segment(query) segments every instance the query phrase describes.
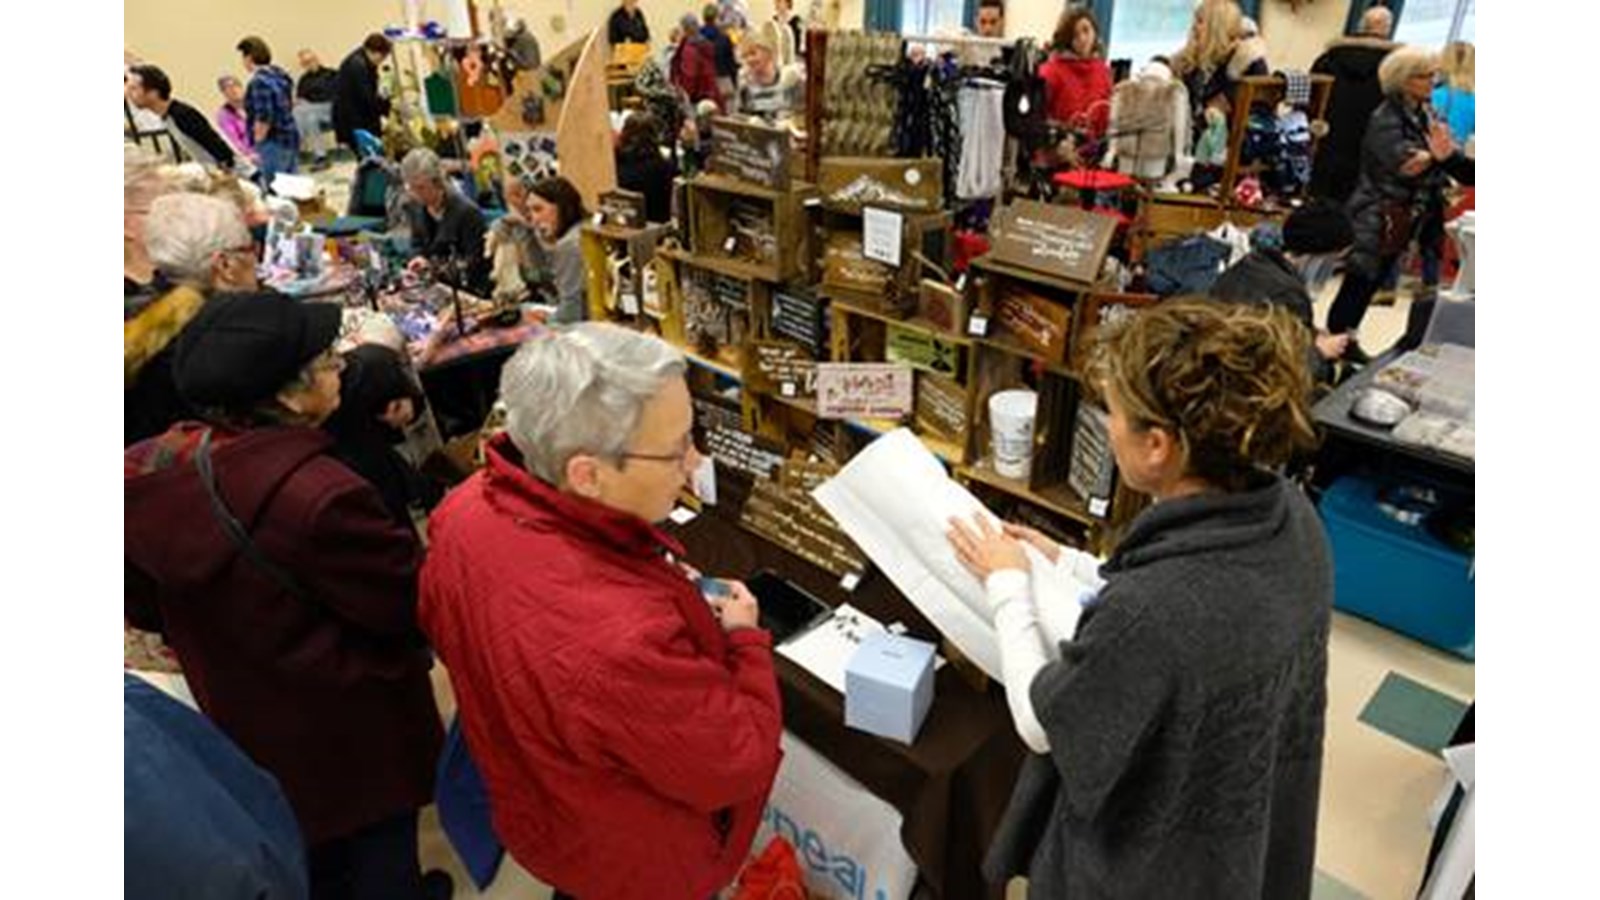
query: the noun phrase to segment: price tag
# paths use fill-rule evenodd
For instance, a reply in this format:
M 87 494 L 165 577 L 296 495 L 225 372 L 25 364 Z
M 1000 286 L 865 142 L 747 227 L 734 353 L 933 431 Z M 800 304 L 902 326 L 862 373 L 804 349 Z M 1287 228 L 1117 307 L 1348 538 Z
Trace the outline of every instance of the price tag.
M 814 196 L 812 196 L 803 201 L 803 205 L 808 208 L 814 208 L 822 205 L 822 198 Z
M 669 519 L 673 522 L 679 525 L 686 525 L 697 517 L 698 513 L 686 507 L 678 506 L 669 515 Z
M 736 237 L 730 235 L 723 244 L 723 249 L 725 253 L 733 253 L 737 245 Z
M 715 461 L 711 456 L 702 457 L 701 463 L 691 476 L 691 488 L 694 494 L 706 505 L 716 505 L 716 480 Z
M 847 592 L 853 592 L 860 582 L 860 573 L 847 573 L 841 578 L 840 585 L 841 589 Z
M 1088 505 L 1088 509 L 1091 515 L 1102 518 L 1107 514 L 1109 507 L 1109 500 L 1106 498 L 1091 498 Z
M 966 272 L 962 272 L 958 277 L 955 283 L 955 288 L 957 292 L 964 292 L 966 287 L 968 276 Z
M 781 385 L 781 394 L 785 397 L 792 397 L 796 396 L 796 386 L 791 382 L 786 382 Z
M 969 321 L 968 332 L 971 336 L 978 337 L 985 337 L 987 334 L 988 321 L 986 317 L 978 315 L 972 315 Z

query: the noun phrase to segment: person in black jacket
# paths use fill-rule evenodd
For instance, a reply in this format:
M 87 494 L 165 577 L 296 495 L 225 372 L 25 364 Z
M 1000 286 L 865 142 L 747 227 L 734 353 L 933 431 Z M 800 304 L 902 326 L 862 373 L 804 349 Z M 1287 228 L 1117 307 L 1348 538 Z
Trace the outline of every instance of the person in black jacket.
M 410 230 L 412 257 L 409 267 L 415 270 L 433 266 L 441 279 L 485 298 L 490 292 L 490 266 L 485 254 L 486 223 L 477 206 L 448 184 L 438 156 L 426 148 L 415 148 L 401 162 L 401 175 L 410 198 L 405 207 Z
M 332 104 L 337 91 L 337 76 L 334 71 L 323 66 L 315 52 L 309 49 L 301 49 L 297 56 L 302 73 L 295 85 L 295 99 L 293 111 L 304 142 L 313 151 L 314 165 L 320 168 L 326 166 L 329 149 L 326 135 L 332 128 Z
M 678 173 L 676 165 L 662 154 L 662 133 L 661 124 L 654 114 L 646 112 L 635 112 L 628 117 L 622 129 L 616 154 L 617 181 L 620 188 L 641 193 L 645 196 L 646 217 L 649 222 L 665 223 L 670 217 L 672 182 Z
M 638 7 L 638 0 L 623 0 L 620 6 L 611 13 L 608 24 L 608 36 L 610 44 L 614 46 L 625 43 L 648 44 L 650 40 L 649 30 L 643 12 Z
M 163 70 L 153 65 L 140 64 L 128 68 L 125 81 L 125 89 L 128 100 L 133 106 L 150 111 L 161 117 L 186 156 L 206 167 L 232 170 L 237 162 L 234 150 L 212 126 L 206 116 L 196 108 L 172 97 L 170 80 Z
M 376 487 L 395 522 L 409 529 L 415 528 L 411 513 L 413 505 L 429 510 L 442 496 L 394 447 L 405 439 L 404 429 L 422 413 L 425 403 L 424 392 L 408 372 L 402 355 L 386 346 L 365 343 L 343 354 L 344 364 L 340 386 L 340 405 L 323 426 L 335 439 L 333 455 Z
M 1344 357 L 1358 364 L 1368 358 L 1354 336 L 1385 274 L 1392 270 L 1412 240 L 1438 232 L 1444 211 L 1444 189 L 1450 176 L 1469 185 L 1474 179 L 1473 165 L 1453 142 L 1447 123 L 1434 120 L 1428 106 L 1437 67 L 1437 54 L 1418 46 L 1401 46 L 1386 57 L 1378 70 L 1386 98 L 1373 114 L 1363 140 L 1358 185 L 1347 206 L 1356 236 L 1341 288 L 1330 309 L 1327 324 L 1329 332 L 1353 334 Z
M 1311 372 L 1318 383 L 1331 381 L 1332 363 L 1343 355 L 1349 335 L 1335 335 L 1316 329 L 1313 316 L 1313 298 L 1330 277 L 1337 261 L 1348 251 L 1354 239 L 1349 219 L 1337 205 L 1323 201 L 1314 201 L 1290 214 L 1282 228 L 1281 249 L 1269 241 L 1258 241 L 1252 251 L 1220 275 L 1210 288 L 1210 297 L 1220 301 L 1282 307 L 1295 317 L 1313 338 L 1307 356 Z
M 702 11 L 702 21 L 701 36 L 713 46 L 717 85 L 726 107 L 734 94 L 739 68 L 739 64 L 732 41 L 724 29 L 719 26 L 720 11 L 716 3 L 707 3 Z
M 1354 191 L 1359 173 L 1360 150 L 1368 121 L 1384 97 L 1378 78 L 1379 63 L 1397 46 L 1388 39 L 1393 16 L 1385 7 L 1373 7 L 1363 15 L 1360 35 L 1334 41 L 1312 65 L 1312 73 L 1333 76 L 1334 84 L 1326 115 L 1330 131 L 1318 144 L 1309 189 L 1310 195 L 1345 203 Z
M 337 73 L 332 115 L 335 133 L 338 141 L 354 150 L 356 146 L 354 136 L 355 130 L 364 130 L 381 137 L 382 117 L 389 112 L 389 102 L 378 94 L 378 68 L 391 53 L 392 45 L 388 38 L 379 33 L 373 33 L 344 59 Z

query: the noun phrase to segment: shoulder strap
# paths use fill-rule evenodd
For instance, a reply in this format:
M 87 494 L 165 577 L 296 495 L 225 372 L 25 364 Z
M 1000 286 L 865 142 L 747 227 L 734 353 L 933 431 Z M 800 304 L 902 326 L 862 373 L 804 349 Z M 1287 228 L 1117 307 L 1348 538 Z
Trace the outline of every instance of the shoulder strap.
M 233 514 L 222 497 L 217 485 L 211 458 L 212 431 L 208 429 L 202 437 L 194 459 L 195 467 L 209 498 L 214 518 L 237 548 L 251 563 L 274 580 L 287 592 L 298 599 L 309 600 L 309 595 L 300 583 L 287 571 L 268 558 L 250 537 L 248 531 Z

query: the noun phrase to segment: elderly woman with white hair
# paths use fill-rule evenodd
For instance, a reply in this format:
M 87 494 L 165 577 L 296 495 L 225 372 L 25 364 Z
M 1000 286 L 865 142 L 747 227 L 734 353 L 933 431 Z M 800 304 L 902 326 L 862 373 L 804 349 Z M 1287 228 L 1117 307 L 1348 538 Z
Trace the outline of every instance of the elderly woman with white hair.
M 692 442 L 693 416 L 682 354 L 659 339 L 606 323 L 581 323 L 525 344 L 504 367 L 501 387 L 508 429 L 486 445 L 487 466 L 449 495 L 430 520 L 430 550 L 422 571 L 419 613 L 423 629 L 452 675 L 463 731 L 488 791 L 496 832 L 516 861 L 543 881 L 578 897 L 701 899 L 728 885 L 747 855 L 778 765 L 782 721 L 768 633 L 759 627 L 756 599 L 737 581 L 705 593 L 678 560 L 683 548 L 658 529 L 702 458 Z
M 440 158 L 431 150 L 416 147 L 401 160 L 401 175 L 410 200 L 406 205 L 413 256 L 411 267 L 415 270 L 433 267 L 447 282 L 486 297 L 490 288 L 490 266 L 485 254 L 486 225 L 482 212 L 469 200 L 448 184 Z
M 199 312 L 208 293 L 257 290 L 255 247 L 237 204 L 220 198 L 194 193 L 173 193 L 154 198 L 142 226 L 142 248 L 155 275 L 148 295 L 155 298 L 124 319 L 125 372 L 124 437 L 125 447 L 160 433 L 192 413 L 174 385 L 171 370 L 171 345 Z
M 1416 46 L 1402 46 L 1385 57 L 1378 71 L 1384 99 L 1370 119 L 1362 145 L 1359 181 L 1347 207 L 1356 237 L 1340 289 L 1328 313 L 1327 331 L 1332 334 L 1352 334 L 1344 358 L 1359 364 L 1368 359 L 1355 336 L 1366 311 L 1383 278 L 1415 239 L 1437 232 L 1441 226 L 1447 177 L 1469 184 L 1473 181 L 1473 166 L 1452 139 L 1448 124 L 1436 119 L 1428 105 L 1439 63 L 1435 52 Z

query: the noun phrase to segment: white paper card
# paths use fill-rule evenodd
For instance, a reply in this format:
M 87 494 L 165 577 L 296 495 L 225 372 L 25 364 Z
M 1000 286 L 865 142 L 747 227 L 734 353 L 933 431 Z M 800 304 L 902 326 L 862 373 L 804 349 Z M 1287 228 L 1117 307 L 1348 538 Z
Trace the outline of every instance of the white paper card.
M 695 495 L 706 505 L 716 505 L 716 496 L 717 492 L 716 481 L 715 462 L 713 458 L 705 455 L 691 477 L 691 487 Z
M 900 266 L 903 225 L 903 216 L 898 213 L 867 206 L 863 211 L 863 254 L 866 258 L 876 260 L 892 266 Z
M 831 616 L 815 627 L 788 642 L 777 646 L 776 652 L 788 658 L 843 695 L 845 688 L 847 664 L 862 640 L 872 634 L 885 632 L 885 628 L 879 621 L 847 604 L 837 606 Z
M 695 511 L 683 506 L 677 506 L 669 514 L 669 519 L 674 523 L 681 526 L 686 525 L 694 520 L 698 515 Z

